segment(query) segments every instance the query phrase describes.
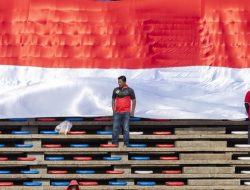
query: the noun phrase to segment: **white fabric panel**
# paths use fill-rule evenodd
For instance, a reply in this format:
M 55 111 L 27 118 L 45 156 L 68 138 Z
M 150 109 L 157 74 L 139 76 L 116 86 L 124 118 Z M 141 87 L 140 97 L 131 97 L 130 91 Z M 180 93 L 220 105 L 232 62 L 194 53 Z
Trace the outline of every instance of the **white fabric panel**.
M 63 69 L 14 66 L 10 66 L 0 65 L 0 118 L 37 117 L 82 116 L 107 116 L 112 114 L 111 105 L 111 99 L 113 88 L 117 87 L 117 77 L 121 75 L 126 75 L 128 85 L 133 88 L 136 94 L 137 104 L 135 116 L 149 118 L 186 119 L 241 119 L 247 117 L 244 106 L 244 98 L 245 94 L 250 88 L 250 69 L 239 69 L 212 67 L 203 66 L 150 69 Z

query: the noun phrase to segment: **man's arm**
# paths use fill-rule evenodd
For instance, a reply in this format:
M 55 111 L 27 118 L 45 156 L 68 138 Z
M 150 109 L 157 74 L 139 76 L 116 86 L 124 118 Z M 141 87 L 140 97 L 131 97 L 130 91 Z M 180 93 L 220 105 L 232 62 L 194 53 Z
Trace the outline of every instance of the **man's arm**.
M 115 112 L 115 99 L 112 99 L 112 104 L 113 116 Z
M 136 97 L 133 89 L 131 89 L 131 92 L 130 97 L 132 102 L 132 106 L 131 110 L 130 115 L 131 116 L 133 117 L 134 115 L 136 104 Z
M 116 110 L 116 104 L 115 103 L 116 95 L 115 90 L 117 89 L 114 89 L 112 95 L 112 106 L 113 116 Z
M 132 108 L 130 113 L 130 117 L 131 115 L 133 118 L 134 114 L 136 105 L 136 99 L 132 99 Z

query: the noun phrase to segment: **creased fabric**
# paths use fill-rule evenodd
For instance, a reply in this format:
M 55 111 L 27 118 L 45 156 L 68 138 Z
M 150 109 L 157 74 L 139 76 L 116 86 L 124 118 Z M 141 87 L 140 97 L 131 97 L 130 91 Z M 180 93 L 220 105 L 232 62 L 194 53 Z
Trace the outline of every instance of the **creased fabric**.
M 91 0 L 9 0 L 0 2 L 0 118 L 21 117 L 70 116 L 94 116 L 111 115 L 111 93 L 117 82 L 117 76 L 127 74 L 129 85 L 135 90 L 138 100 L 138 104 L 135 116 L 155 118 L 169 118 L 238 119 L 246 117 L 243 101 L 244 94 L 249 90 L 249 71 L 250 65 L 249 46 L 250 42 L 249 29 L 250 9 L 248 0 L 153 0 L 128 0 L 103 2 Z

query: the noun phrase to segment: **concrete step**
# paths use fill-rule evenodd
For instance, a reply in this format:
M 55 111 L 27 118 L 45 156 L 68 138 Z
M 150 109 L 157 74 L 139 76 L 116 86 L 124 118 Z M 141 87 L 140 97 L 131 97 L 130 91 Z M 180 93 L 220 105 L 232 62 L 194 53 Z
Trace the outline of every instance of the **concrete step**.
M 235 168 L 233 167 L 206 167 L 208 166 L 200 167 L 201 166 L 194 167 L 190 167 L 187 166 L 183 167 L 183 173 L 188 174 L 233 174 L 235 172 Z
M 231 154 L 223 153 L 181 153 L 179 157 L 181 161 L 182 160 L 231 160 Z
M 193 135 L 195 134 L 204 135 L 213 134 L 211 135 L 225 134 L 226 132 L 226 128 L 224 127 L 187 127 L 185 128 L 175 128 L 175 134 L 178 135 L 186 135 L 188 134 Z
M 199 147 L 207 147 L 216 148 L 214 147 L 219 148 L 226 148 L 227 146 L 227 141 L 199 141 L 189 140 L 191 141 L 176 141 L 175 143 L 175 147 L 178 148 L 182 148 Z
M 239 186 L 240 184 L 240 180 L 238 179 L 192 179 L 188 180 L 188 185 L 197 186 Z

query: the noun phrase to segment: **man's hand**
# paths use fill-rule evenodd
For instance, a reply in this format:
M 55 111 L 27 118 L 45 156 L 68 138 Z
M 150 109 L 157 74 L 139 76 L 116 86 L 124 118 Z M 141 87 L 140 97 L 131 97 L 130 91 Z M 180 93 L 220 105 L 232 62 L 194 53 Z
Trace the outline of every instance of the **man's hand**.
M 133 109 L 130 113 L 130 116 L 133 117 L 134 117 L 134 113 Z

